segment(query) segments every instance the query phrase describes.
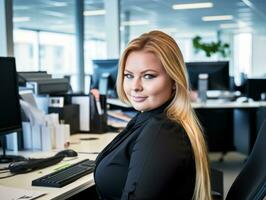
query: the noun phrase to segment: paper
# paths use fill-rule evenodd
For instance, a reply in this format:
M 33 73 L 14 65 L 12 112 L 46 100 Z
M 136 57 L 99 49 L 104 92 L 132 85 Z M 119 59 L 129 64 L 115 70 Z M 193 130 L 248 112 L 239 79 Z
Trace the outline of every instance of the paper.
M 80 106 L 80 130 L 83 131 L 89 131 L 90 129 L 90 123 L 89 125 L 90 119 L 90 97 L 88 96 L 73 96 L 72 99 L 72 103 L 75 104 L 79 104 Z
M 23 137 L 23 141 L 24 149 L 32 149 L 32 133 L 31 124 L 28 122 L 22 122 Z
M 46 194 L 46 193 L 38 191 L 28 190 L 16 188 L 8 187 L 4 186 L 0 186 L 0 190 L 1 198 L 3 200 L 30 200 L 35 199 Z
M 122 112 L 123 111 L 118 110 L 110 111 L 109 109 L 108 114 L 110 116 L 116 118 L 125 122 L 128 122 L 133 118 L 129 116 Z
M 21 100 L 20 99 L 20 103 L 21 107 L 23 110 L 25 114 L 28 118 L 31 124 L 34 125 L 38 124 L 39 125 L 45 125 L 46 121 L 45 120 L 45 113 L 37 108 L 36 108 L 28 103 L 28 102 Z
M 13 133 L 6 135 L 6 146 L 7 150 L 18 151 L 18 139 L 17 132 L 13 132 Z
M 22 90 L 24 91 L 19 91 L 19 94 L 23 100 L 27 102 L 31 105 L 36 108 L 38 108 L 37 105 L 37 103 L 34 96 L 32 91 L 30 90 Z

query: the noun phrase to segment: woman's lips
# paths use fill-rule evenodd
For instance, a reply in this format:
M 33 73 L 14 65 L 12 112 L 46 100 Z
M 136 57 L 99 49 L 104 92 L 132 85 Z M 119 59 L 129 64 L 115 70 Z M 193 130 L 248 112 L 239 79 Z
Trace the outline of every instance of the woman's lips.
M 136 102 L 141 102 L 145 101 L 147 97 L 139 96 L 132 96 L 133 101 Z

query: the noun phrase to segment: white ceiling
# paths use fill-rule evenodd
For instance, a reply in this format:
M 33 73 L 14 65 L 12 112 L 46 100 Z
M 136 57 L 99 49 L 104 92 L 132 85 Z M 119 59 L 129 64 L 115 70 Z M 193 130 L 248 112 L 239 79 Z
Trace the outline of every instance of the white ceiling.
M 132 20 L 148 20 L 150 24 L 130 27 L 130 31 L 136 34 L 152 29 L 159 28 L 169 32 L 185 33 L 202 32 L 216 32 L 219 30 L 229 32 L 253 32 L 266 35 L 266 0 L 178 0 L 121 0 L 121 22 L 126 18 Z M 14 6 L 14 17 L 21 20 L 21 17 L 29 17 L 31 20 L 24 22 L 14 22 L 15 28 L 29 29 L 51 31 L 55 32 L 74 33 L 74 12 L 75 0 L 13 0 Z M 85 30 L 86 38 L 104 38 L 105 33 L 104 24 L 104 16 L 91 16 L 85 18 Z M 214 6 L 213 8 L 182 10 L 173 10 L 171 5 L 178 3 L 192 3 L 195 2 L 212 2 Z M 227 21 L 205 22 L 200 19 L 208 15 L 233 15 L 233 20 Z M 104 8 L 104 0 L 85 0 L 85 10 L 95 10 Z M 226 26 L 236 26 L 231 28 L 221 28 L 221 24 L 230 24 Z

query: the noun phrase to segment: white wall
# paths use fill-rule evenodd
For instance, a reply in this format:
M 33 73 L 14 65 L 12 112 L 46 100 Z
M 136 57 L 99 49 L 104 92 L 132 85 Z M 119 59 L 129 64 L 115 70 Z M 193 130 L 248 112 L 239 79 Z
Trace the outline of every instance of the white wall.
M 260 77 L 265 76 L 266 78 L 266 35 L 258 35 L 254 34 L 253 36 L 252 45 L 252 77 Z

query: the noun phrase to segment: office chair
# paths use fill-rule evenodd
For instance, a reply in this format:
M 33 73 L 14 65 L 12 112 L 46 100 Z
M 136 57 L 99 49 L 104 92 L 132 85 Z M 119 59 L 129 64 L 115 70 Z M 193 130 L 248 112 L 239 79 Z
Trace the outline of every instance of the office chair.
M 239 175 L 237 177 L 230 188 L 228 193 L 225 199 L 228 200 L 262 200 L 266 195 L 266 156 L 265 152 L 266 146 L 266 121 L 265 119 L 260 129 L 255 143 L 253 147 L 252 151 Z

